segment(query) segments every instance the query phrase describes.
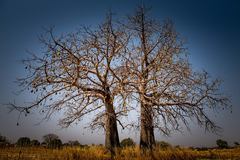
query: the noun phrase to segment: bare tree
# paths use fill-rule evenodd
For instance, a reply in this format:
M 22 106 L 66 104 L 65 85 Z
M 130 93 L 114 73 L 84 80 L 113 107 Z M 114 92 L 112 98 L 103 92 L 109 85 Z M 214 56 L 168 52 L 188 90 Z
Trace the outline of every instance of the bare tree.
M 119 63 L 116 63 L 120 57 L 120 52 L 127 41 L 127 34 L 122 26 L 115 23 L 114 14 L 110 12 L 107 16 L 106 21 L 94 28 L 90 26 L 81 25 L 81 28 L 75 33 L 71 33 L 57 37 L 53 35 L 53 27 L 48 30 L 44 28 L 50 35 L 50 39 L 46 39 L 42 36 L 39 37 L 39 42 L 45 44 L 44 57 L 39 57 L 32 53 L 29 54 L 33 57 L 19 61 L 26 65 L 26 69 L 30 71 L 26 78 L 17 79 L 16 83 L 22 88 L 17 94 L 29 89 L 31 93 L 37 94 L 36 100 L 25 107 L 18 106 L 14 104 L 9 103 L 10 112 L 16 109 L 27 116 L 32 108 L 36 107 L 40 107 L 40 114 L 45 115 L 44 119 L 49 119 L 52 114 L 64 110 L 65 117 L 59 120 L 59 124 L 62 128 L 66 128 L 74 122 L 77 124 L 82 119 L 84 115 L 94 112 L 94 118 L 88 127 L 91 129 L 105 129 L 105 147 L 113 152 L 112 147 L 119 147 L 119 140 L 117 128 L 117 120 L 122 125 L 117 116 L 124 114 L 124 108 L 119 106 L 116 113 L 114 104 L 118 105 L 114 100 L 119 93 L 119 88 L 118 81 L 114 78 L 113 74 L 117 74 Z
M 140 140 L 140 148 L 155 148 L 154 132 L 154 128 L 158 129 L 164 135 L 168 137 L 173 130 L 181 131 L 180 123 L 184 124 L 189 132 L 189 120 L 196 121 L 199 126 L 204 126 L 206 131 L 210 131 L 217 134 L 223 129 L 216 125 L 209 117 L 207 113 L 211 110 L 217 112 L 226 109 L 232 109 L 230 104 L 231 96 L 219 90 L 219 87 L 223 79 L 219 77 L 215 78 L 211 78 L 210 74 L 204 70 L 202 72 L 194 71 L 192 66 L 185 57 L 189 56 L 188 48 L 183 46 L 187 43 L 187 38 L 181 38 L 179 33 L 175 30 L 173 21 L 169 20 L 158 23 L 151 15 L 151 7 L 147 7 L 143 6 L 137 6 L 134 15 L 128 15 L 127 20 L 124 24 L 128 28 L 128 32 L 132 35 L 127 46 L 125 46 L 125 51 L 122 55 L 124 59 L 123 65 L 122 74 L 128 75 L 123 84 L 123 90 L 129 95 L 124 99 L 135 99 L 140 106 L 141 110 L 140 125 L 141 129 Z
M 48 143 L 52 140 L 54 139 L 58 139 L 60 137 L 57 135 L 52 133 L 48 133 L 50 134 L 47 134 L 42 137 L 44 139 L 42 140 Z

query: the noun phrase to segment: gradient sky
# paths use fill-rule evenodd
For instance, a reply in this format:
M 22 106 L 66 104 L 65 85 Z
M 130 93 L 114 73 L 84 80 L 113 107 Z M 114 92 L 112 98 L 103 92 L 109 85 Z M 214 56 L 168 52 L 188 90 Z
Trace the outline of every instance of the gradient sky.
M 25 101 L 31 101 L 35 96 L 26 92 L 16 97 L 12 92 L 17 92 L 20 88 L 14 83 L 15 77 L 21 78 L 26 76 L 27 72 L 22 65 L 15 61 L 29 57 L 25 49 L 41 57 L 42 45 L 37 42 L 37 36 L 41 34 L 46 35 L 44 30 L 41 27 L 49 28 L 51 24 L 55 25 L 54 34 L 69 33 L 79 27 L 79 24 L 94 25 L 103 21 L 110 6 L 112 10 L 118 13 L 118 17 L 122 17 L 128 13 L 133 13 L 136 4 L 144 3 L 152 6 L 152 14 L 156 20 L 161 21 L 169 17 L 176 23 L 175 28 L 185 36 L 189 36 L 189 45 L 191 54 L 189 61 L 193 63 L 195 70 L 201 71 L 204 67 L 213 77 L 220 76 L 226 79 L 221 86 L 221 90 L 225 91 L 229 94 L 235 94 L 232 101 L 233 109 L 233 114 L 229 110 L 225 110 L 217 114 L 211 111 L 208 113 L 211 119 L 226 130 L 220 136 L 210 133 L 205 133 L 204 128 L 200 128 L 191 121 L 191 135 L 185 128 L 182 133 L 175 132 L 168 138 L 162 137 L 160 133 L 155 130 L 155 139 L 158 141 L 166 141 L 173 145 L 203 147 L 201 146 L 211 147 L 216 146 L 216 140 L 221 139 L 226 140 L 231 147 L 235 141 L 240 142 L 240 106 L 240 70 L 240 39 L 240 1 L 238 0 L 173 0 L 105 0 L 71 0 L 67 1 L 59 0 L 0 0 L 0 76 L 0 133 L 15 142 L 21 137 L 29 137 L 31 140 L 35 138 L 42 142 L 42 136 L 49 133 L 56 133 L 64 143 L 70 140 L 77 140 L 83 144 L 97 144 L 104 143 L 105 136 L 103 132 L 95 133 L 85 130 L 83 136 L 83 126 L 90 120 L 91 116 L 86 117 L 80 125 L 75 125 L 65 130 L 59 130 L 58 119 L 62 116 L 59 114 L 53 115 L 50 121 L 41 123 L 40 126 L 33 126 L 42 118 L 39 114 L 37 109 L 33 110 L 34 114 L 26 117 L 22 115 L 20 121 L 20 125 L 16 126 L 18 119 L 18 111 L 7 114 L 8 110 L 2 103 L 14 102 L 20 106 Z M 139 132 L 124 131 L 119 128 L 120 141 L 125 138 L 130 137 L 139 144 Z M 134 115 L 129 115 L 129 120 L 137 118 Z

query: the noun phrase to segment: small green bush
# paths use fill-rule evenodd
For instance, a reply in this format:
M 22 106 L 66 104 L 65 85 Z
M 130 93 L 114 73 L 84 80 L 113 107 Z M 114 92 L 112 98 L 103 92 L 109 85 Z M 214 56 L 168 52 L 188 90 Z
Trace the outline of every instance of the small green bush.
M 228 149 L 229 147 L 227 141 L 225 141 L 220 139 L 219 138 L 216 142 L 218 146 L 219 149 L 225 149 L 223 148 Z
M 69 143 L 65 143 L 64 142 L 63 146 L 67 147 L 71 145 Z
M 74 140 L 73 146 L 79 147 L 81 144 L 76 140 L 75 142 Z
M 130 138 L 123 139 L 120 144 L 121 149 L 123 149 L 123 148 L 128 146 L 129 147 L 134 147 L 135 145 L 134 141 L 129 137 Z
M 79 148 L 80 146 L 80 148 L 89 149 L 91 147 L 87 145 L 88 144 L 82 145 L 80 144 Z
M 162 149 L 163 150 L 167 150 L 167 147 L 168 149 L 171 145 L 168 143 L 164 141 L 159 141 L 161 142 L 156 142 L 156 146 Z
M 203 147 L 199 148 L 201 147 L 196 147 L 196 150 L 199 151 L 208 151 L 208 148 L 207 147 Z
M 180 145 L 176 145 L 175 148 L 176 149 L 177 149 L 181 150 L 181 146 Z
M 51 140 L 47 145 L 47 148 L 50 149 L 62 149 L 63 145 L 62 146 L 62 141 L 59 139 L 55 139 Z
M 32 140 L 30 144 L 32 146 L 39 146 L 40 144 L 41 143 L 37 140 Z
M 19 146 L 24 147 L 29 147 L 30 145 L 30 141 L 31 143 L 30 138 L 26 137 L 22 137 L 20 138 L 19 138 L 16 144 Z

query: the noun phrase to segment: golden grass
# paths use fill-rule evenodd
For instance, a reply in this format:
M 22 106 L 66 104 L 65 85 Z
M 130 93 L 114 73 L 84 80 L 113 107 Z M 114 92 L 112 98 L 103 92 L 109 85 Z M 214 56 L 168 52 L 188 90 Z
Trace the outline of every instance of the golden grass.
M 35 148 L 31 147 L 16 147 L 12 148 L 0 149 L 0 159 L 6 160 L 10 159 L 23 160 L 33 160 L 31 159 L 38 160 L 76 160 L 80 159 L 89 160 L 105 160 L 109 159 L 124 160 L 149 160 L 153 159 L 162 160 L 185 160 L 206 159 L 240 159 L 240 148 L 219 150 L 214 149 L 214 150 L 203 151 L 191 150 L 187 148 L 176 149 L 174 148 L 169 148 L 164 151 L 159 148 L 150 153 L 149 149 L 144 152 L 139 149 L 139 146 L 133 147 L 135 148 L 129 147 L 122 150 L 121 149 L 121 153 L 116 153 L 112 158 L 109 153 L 105 153 L 105 148 L 100 146 L 91 146 L 89 149 L 79 148 L 63 147 L 63 149 L 59 150 L 46 149 L 42 147 Z

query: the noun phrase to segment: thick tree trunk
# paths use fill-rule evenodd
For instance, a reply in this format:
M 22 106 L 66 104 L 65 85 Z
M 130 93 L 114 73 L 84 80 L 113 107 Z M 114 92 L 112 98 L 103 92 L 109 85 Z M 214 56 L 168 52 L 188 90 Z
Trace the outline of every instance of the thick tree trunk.
M 110 100 L 108 99 L 106 99 L 105 104 L 105 109 L 107 114 L 106 119 L 106 125 L 105 142 L 105 146 L 107 150 L 111 151 L 111 153 L 114 153 L 114 149 L 115 147 L 119 148 L 120 146 L 118 132 L 117 128 L 116 115 L 114 110 L 113 109 L 113 105 L 112 105 Z
M 153 122 L 152 111 L 152 107 L 145 104 L 144 105 L 144 101 L 142 101 L 141 106 L 141 124 L 140 141 L 140 149 L 142 150 L 146 149 L 150 149 L 151 150 L 155 148 L 155 141 L 154 137 Z

